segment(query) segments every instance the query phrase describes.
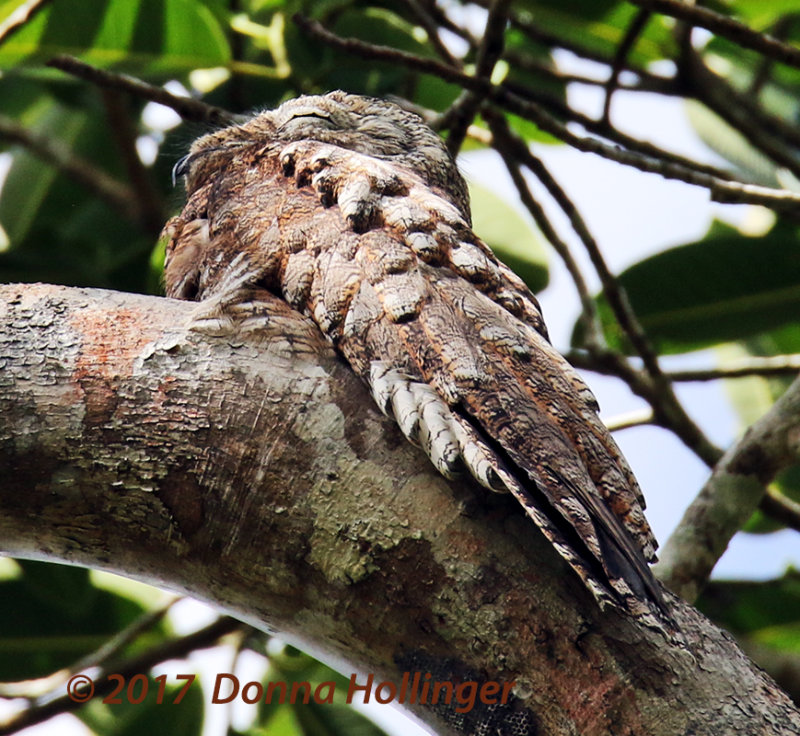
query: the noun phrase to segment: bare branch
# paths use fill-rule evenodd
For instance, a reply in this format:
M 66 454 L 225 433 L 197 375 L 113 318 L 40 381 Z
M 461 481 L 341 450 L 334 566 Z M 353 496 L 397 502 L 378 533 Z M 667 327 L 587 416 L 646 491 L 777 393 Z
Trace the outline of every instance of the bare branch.
M 515 49 L 506 49 L 502 57 L 512 67 L 537 74 L 557 82 L 568 84 L 572 83 L 596 87 L 605 87 L 609 81 L 580 74 L 564 72 L 551 65 Z M 668 96 L 681 96 L 683 93 L 679 86 L 677 78 L 662 76 L 638 78 L 638 81 L 627 83 L 617 79 L 618 88 L 625 91 L 652 92 Z M 635 76 L 637 72 L 629 72 Z
M 92 83 L 100 87 L 123 91 L 134 96 L 164 105 L 174 110 L 185 120 L 208 123 L 214 125 L 229 125 L 238 121 L 236 116 L 225 110 L 192 98 L 177 96 L 160 87 L 148 84 L 134 77 L 128 75 L 115 73 L 94 67 L 74 57 L 66 55 L 59 55 L 48 61 L 47 65 L 61 70 Z
M 800 372 L 800 354 L 791 354 L 766 357 L 750 356 L 728 361 L 723 365 L 710 369 L 690 369 L 678 371 L 669 371 L 665 373 L 672 382 L 708 381 L 722 379 L 730 379 L 757 376 L 766 377 L 792 375 Z
M 77 156 L 61 142 L 49 136 L 40 134 L 26 128 L 7 116 L 0 114 L 0 137 L 23 146 L 45 162 L 55 167 L 127 218 L 133 220 L 139 220 L 141 213 L 134 193 L 129 187 L 115 179 L 89 161 Z
M 654 420 L 654 414 L 652 409 L 645 409 L 628 412 L 624 414 L 617 415 L 603 421 L 610 431 L 615 432 L 625 429 L 653 424 Z
M 510 4 L 510 0 L 491 0 L 484 34 L 478 47 L 475 73 L 476 77 L 490 80 L 492 72 L 504 49 L 505 31 Z M 465 90 L 451 106 L 445 115 L 449 124 L 449 135 L 446 143 L 451 155 L 456 156 L 464 140 L 467 130 L 484 100 L 484 94 L 473 90 Z
M 461 64 L 460 60 L 453 56 L 447 46 L 443 43 L 439 34 L 439 26 L 428 10 L 417 0 L 403 0 L 418 22 L 425 31 L 431 44 L 436 52 L 444 61 L 452 66 L 457 67 Z
M 627 57 L 635 45 L 639 37 L 646 27 L 652 13 L 645 9 L 640 9 L 630 24 L 618 48 L 612 64 L 611 74 L 606 84 L 606 95 L 601 119 L 608 122 L 610 118 L 610 111 L 613 92 L 617 89 L 620 75 L 624 69 Z
M 549 49 L 555 48 L 563 49 L 583 58 L 611 67 L 615 61 L 608 56 L 572 40 L 561 37 L 547 29 L 541 28 L 533 22 L 531 13 L 524 10 L 512 11 L 509 16 L 511 26 L 518 29 L 523 33 L 534 43 Z M 665 78 L 648 70 L 633 65 L 625 58 L 622 69 L 632 71 L 642 80 L 657 85 L 661 85 Z M 487 7 L 488 0 L 473 0 L 476 4 L 482 7 Z
M 300 27 L 314 37 L 332 46 L 365 58 L 389 61 L 426 72 L 484 94 L 496 104 L 537 124 L 540 128 L 581 151 L 592 153 L 646 172 L 659 174 L 664 177 L 707 188 L 715 201 L 732 204 L 739 203 L 759 204 L 776 210 L 793 219 L 800 219 L 800 195 L 786 190 L 728 181 L 686 167 L 671 161 L 664 161 L 606 144 L 598 139 L 576 135 L 543 108 L 525 100 L 502 85 L 494 85 L 484 79 L 469 76 L 438 61 L 388 47 L 371 44 L 352 38 L 343 39 L 328 31 L 319 23 L 296 14 L 293 19 Z
M 800 461 L 800 378 L 798 378 L 765 415 L 749 428 L 744 437 L 727 451 L 698 495 L 686 511 L 678 527 L 662 549 L 657 569 L 660 578 L 673 590 L 688 600 L 694 600 L 705 584 L 714 566 L 731 539 L 762 501 L 767 486 L 781 470 Z
M 751 49 L 786 65 L 800 68 L 800 49 L 781 42 L 767 34 L 755 31 L 739 21 L 699 5 L 681 0 L 628 0 L 633 4 L 641 8 L 686 21 L 691 25 L 703 28 L 721 37 L 726 38 L 742 47 Z
M 617 130 L 608 121 L 598 120 L 572 109 L 558 98 L 508 81 L 503 87 L 522 99 L 540 106 L 559 117 L 578 123 L 586 130 L 623 146 L 631 151 L 654 159 L 672 163 L 685 168 L 686 170 L 726 181 L 736 182 L 736 177 L 729 172 L 707 164 L 703 164 L 681 155 L 661 148 L 647 141 L 641 140 Z

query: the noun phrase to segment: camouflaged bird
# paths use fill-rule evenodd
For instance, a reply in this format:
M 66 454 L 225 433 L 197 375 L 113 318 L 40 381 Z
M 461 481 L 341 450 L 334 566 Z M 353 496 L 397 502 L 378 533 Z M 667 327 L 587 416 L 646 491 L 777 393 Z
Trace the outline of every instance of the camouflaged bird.
M 353 369 L 367 383 L 380 409 L 395 419 L 408 440 L 422 447 L 440 472 L 450 479 L 465 471 L 491 491 L 510 491 L 600 602 L 639 612 L 664 607 L 660 589 L 645 561 L 654 561 L 656 543 L 643 513 L 644 502 L 631 471 L 597 414 L 595 398 L 574 370 L 550 344 L 537 301 L 525 284 L 472 232 L 466 184 L 440 138 L 417 116 L 390 102 L 339 92 L 298 98 L 197 140 L 174 171 L 185 178 L 188 200 L 181 214 L 167 223 L 166 295 L 205 302 L 203 320 L 225 330 L 233 324 L 226 314 L 247 307 L 251 291 L 264 288 L 313 320 Z

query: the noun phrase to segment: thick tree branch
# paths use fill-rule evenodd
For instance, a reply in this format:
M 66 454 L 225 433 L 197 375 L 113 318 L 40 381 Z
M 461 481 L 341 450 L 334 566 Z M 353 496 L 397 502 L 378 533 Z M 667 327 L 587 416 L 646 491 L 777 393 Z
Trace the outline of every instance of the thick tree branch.
M 263 627 L 268 626 L 349 673 L 354 670 L 399 683 L 404 672 L 431 672 L 435 680 L 516 682 L 510 707 L 476 705 L 465 714 L 450 707 L 413 706 L 416 713 L 442 735 L 473 734 L 485 727 L 502 733 L 514 722 L 518 733 L 608 735 L 622 722 L 634 734 L 792 734 L 800 728 L 800 715 L 783 695 L 725 636 L 686 603 L 672 599 L 684 644 L 612 610 L 603 613 L 512 501 L 467 484 L 447 483 L 373 406 L 367 391 L 324 342 L 312 324 L 280 302 L 268 306 L 269 331 L 215 339 L 186 330 L 194 304 L 91 290 L 31 285 L 0 287 L 3 379 L 0 396 L 0 538 L 6 553 L 100 567 L 192 594 Z
M 717 465 L 708 481 L 685 513 L 677 529 L 666 543 L 658 567 L 659 577 L 674 591 L 689 600 L 694 600 L 702 589 L 716 563 L 731 539 L 762 501 L 766 487 L 780 471 L 800 461 L 800 378 L 798 378 L 768 412 L 749 428 L 742 440 L 728 450 Z

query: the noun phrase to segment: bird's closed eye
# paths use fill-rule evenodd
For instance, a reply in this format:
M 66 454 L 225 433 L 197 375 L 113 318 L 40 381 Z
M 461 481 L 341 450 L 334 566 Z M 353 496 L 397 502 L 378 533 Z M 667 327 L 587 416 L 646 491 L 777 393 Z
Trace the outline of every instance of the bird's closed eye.
M 307 111 L 293 114 L 291 120 L 301 118 L 316 118 L 331 121 L 331 117 L 327 113 L 316 111 Z
M 324 112 L 315 110 L 302 110 L 293 114 L 281 127 L 285 129 L 306 123 L 320 125 L 320 120 L 323 127 L 331 128 L 335 127 L 332 119 L 330 115 Z

